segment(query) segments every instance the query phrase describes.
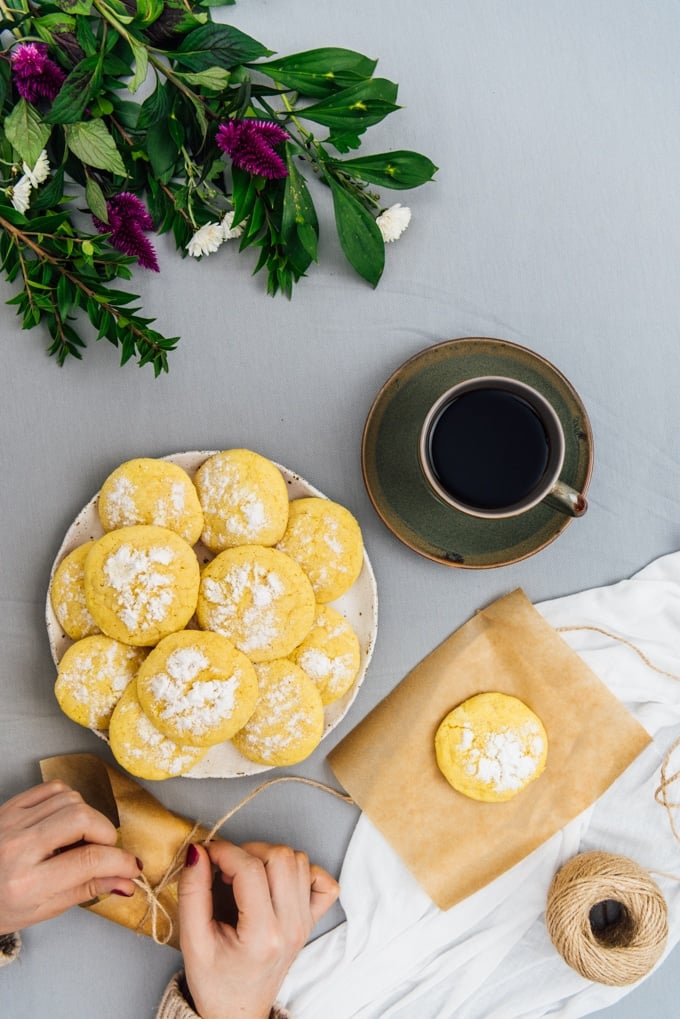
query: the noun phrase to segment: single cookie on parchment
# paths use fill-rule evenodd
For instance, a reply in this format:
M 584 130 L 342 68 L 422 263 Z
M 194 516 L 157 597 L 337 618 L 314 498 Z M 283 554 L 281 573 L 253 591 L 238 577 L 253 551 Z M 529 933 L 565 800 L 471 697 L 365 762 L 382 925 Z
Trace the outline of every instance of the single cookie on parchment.
M 85 567 L 85 594 L 88 608 L 99 628 L 108 635 L 125 643 L 140 646 L 152 646 L 169 633 L 185 628 L 195 611 L 200 576 L 197 558 L 191 546 L 181 537 L 167 528 L 140 525 L 112 531 L 97 540 L 87 556 Z
M 193 630 L 186 630 L 167 636 L 152 650 L 138 673 L 137 682 L 138 697 L 144 711 L 158 729 L 175 742 L 208 747 L 227 740 L 244 725 L 252 714 L 258 697 L 258 685 L 253 664 L 226 638 L 216 633 Z
M 547 763 L 548 739 L 544 726 L 536 714 L 518 698 L 498 692 L 485 692 L 467 699 L 446 715 L 435 734 L 435 748 L 437 763 L 443 775 L 452 787 L 470 798 L 486 802 L 501 802 L 511 799 L 541 775 Z
M 196 490 L 188 474 L 178 465 L 168 461 L 150 458 L 136 458 L 122 464 L 111 473 L 102 485 L 97 504 L 98 513 L 103 529 L 109 531 L 123 527 L 139 525 L 154 525 L 166 527 L 176 532 L 192 546 L 197 542 L 203 529 L 203 515 Z

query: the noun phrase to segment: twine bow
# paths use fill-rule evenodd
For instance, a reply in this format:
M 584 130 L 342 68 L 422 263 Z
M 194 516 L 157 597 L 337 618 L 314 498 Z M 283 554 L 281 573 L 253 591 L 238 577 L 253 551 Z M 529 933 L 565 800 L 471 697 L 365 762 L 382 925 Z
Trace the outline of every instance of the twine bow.
M 176 882 L 185 864 L 186 852 L 189 846 L 206 827 L 197 821 L 177 848 L 173 857 L 165 872 L 157 883 L 153 885 L 143 873 L 133 881 L 147 898 L 147 908 L 137 927 L 138 932 L 150 921 L 151 936 L 157 944 L 168 944 L 174 935 L 174 922 L 168 911 L 160 899 L 162 892 Z M 351 805 L 355 802 L 350 796 L 315 780 L 299 776 L 281 776 L 270 780 L 257 787 L 214 823 L 206 836 L 200 841 L 204 846 L 213 840 L 219 829 L 240 810 L 263 791 L 283 782 L 296 782 L 316 788 Z M 166 928 L 161 933 L 161 926 Z

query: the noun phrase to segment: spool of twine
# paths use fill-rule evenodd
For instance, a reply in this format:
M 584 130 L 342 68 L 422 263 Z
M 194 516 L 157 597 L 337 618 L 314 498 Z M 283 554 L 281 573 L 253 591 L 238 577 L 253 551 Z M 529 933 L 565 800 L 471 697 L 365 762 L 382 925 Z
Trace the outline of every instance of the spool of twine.
M 611 986 L 624 986 L 639 980 L 648 974 L 661 957 L 668 936 L 667 905 L 661 890 L 641 866 L 627 857 L 599 851 L 592 851 L 576 855 L 556 873 L 549 890 L 546 911 L 546 926 L 555 948 L 570 966 L 587 979 Z M 593 908 L 605 905 L 604 915 L 615 915 L 613 922 L 602 925 L 593 924 L 591 913 Z

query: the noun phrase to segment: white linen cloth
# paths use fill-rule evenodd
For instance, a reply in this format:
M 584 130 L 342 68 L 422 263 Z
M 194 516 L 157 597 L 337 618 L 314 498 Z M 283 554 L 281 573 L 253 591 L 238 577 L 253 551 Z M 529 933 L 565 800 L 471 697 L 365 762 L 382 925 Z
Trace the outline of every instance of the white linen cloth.
M 305 948 L 286 979 L 280 999 L 298 1019 L 533 1019 L 544 1016 L 579 1017 L 615 1002 L 632 988 L 609 988 L 587 981 L 570 968 L 552 947 L 543 922 L 546 897 L 554 873 L 575 853 L 595 849 L 628 855 L 648 869 L 680 876 L 680 846 L 671 833 L 667 811 L 654 799 L 663 754 L 680 734 L 680 682 L 654 672 L 630 648 L 600 633 L 580 629 L 562 635 L 602 681 L 619 697 L 653 737 L 653 741 L 596 803 L 504 875 L 444 913 L 425 894 L 387 842 L 362 813 L 349 845 L 340 878 L 346 921 Z M 596 626 L 631 642 L 658 668 L 680 677 L 680 552 L 660 558 L 627 581 L 538 604 L 537 609 L 553 627 Z M 680 940 L 680 882 L 654 874 L 668 901 L 670 932 L 668 950 Z

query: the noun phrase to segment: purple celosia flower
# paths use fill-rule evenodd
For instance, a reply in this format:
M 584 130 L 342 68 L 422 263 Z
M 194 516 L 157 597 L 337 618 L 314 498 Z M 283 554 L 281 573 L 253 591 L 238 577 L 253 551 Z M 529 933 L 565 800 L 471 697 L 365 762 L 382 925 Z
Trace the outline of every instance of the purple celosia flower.
M 274 146 L 286 140 L 288 136 L 284 130 L 273 122 L 251 119 L 233 119 L 219 126 L 216 138 L 217 145 L 230 156 L 234 165 L 243 169 L 252 174 L 257 174 L 270 179 L 286 177 L 288 173 L 284 160 L 274 151 Z
M 136 256 L 141 266 L 159 272 L 159 267 L 154 247 L 144 235 L 144 231 L 153 230 L 153 223 L 149 212 L 137 196 L 128 192 L 122 192 L 106 201 L 109 224 L 93 216 L 95 226 L 99 233 L 111 233 L 110 242 L 112 246 L 126 254 Z
M 20 96 L 34 104 L 42 99 L 53 100 L 60 90 L 66 76 L 65 72 L 47 56 L 47 45 L 42 43 L 23 43 L 13 50 L 11 60 L 13 80 Z

